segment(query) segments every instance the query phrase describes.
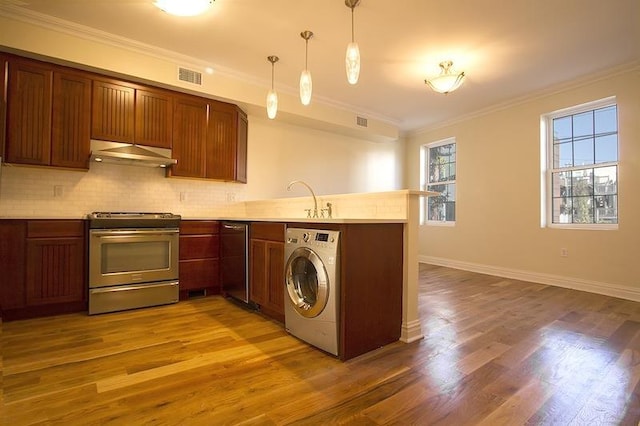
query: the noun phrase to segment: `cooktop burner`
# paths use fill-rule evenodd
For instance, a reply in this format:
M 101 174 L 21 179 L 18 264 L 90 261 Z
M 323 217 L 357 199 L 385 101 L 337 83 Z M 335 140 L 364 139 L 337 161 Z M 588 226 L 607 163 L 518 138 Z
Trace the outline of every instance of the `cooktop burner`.
M 164 212 L 157 213 L 143 212 L 93 212 L 88 215 L 89 223 L 89 227 L 93 229 L 135 228 L 178 228 L 181 219 L 180 215 Z

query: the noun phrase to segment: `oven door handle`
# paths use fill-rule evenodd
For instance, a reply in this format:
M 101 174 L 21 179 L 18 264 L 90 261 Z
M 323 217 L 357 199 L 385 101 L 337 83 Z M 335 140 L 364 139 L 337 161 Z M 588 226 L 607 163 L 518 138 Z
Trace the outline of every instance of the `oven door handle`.
M 150 230 L 141 230 L 137 229 L 135 230 L 118 230 L 98 231 L 92 230 L 91 235 L 95 237 L 126 236 L 152 236 L 156 235 L 158 236 L 178 234 L 180 229 L 174 229 L 160 230 L 156 229 Z
M 124 285 L 116 287 L 102 288 L 91 288 L 90 292 L 94 294 L 101 293 L 110 293 L 122 291 L 136 290 L 154 288 L 164 287 L 171 286 L 178 286 L 180 282 L 176 281 L 172 281 L 170 282 L 166 282 L 150 284 L 130 285 Z

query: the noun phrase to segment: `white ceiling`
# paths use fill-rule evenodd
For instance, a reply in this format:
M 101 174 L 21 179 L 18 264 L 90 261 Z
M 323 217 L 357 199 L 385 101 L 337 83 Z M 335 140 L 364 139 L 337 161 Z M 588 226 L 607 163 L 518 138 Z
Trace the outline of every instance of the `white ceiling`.
M 216 0 L 212 9 L 203 16 L 187 18 L 173 17 L 154 7 L 151 0 L 28 0 L 18 3 L 26 9 L 179 53 L 209 64 L 219 72 L 232 73 L 265 86 L 265 96 L 270 84 L 271 66 L 266 57 L 271 54 L 281 57 L 275 68 L 276 90 L 296 94 L 300 71 L 304 68 L 304 41 L 299 34 L 306 29 L 315 33 L 309 44 L 309 68 L 313 76 L 314 102 L 327 102 L 343 106 L 361 115 L 390 122 L 403 131 L 414 131 L 478 111 L 623 65 L 637 64 L 640 58 L 640 0 L 457 0 L 445 1 L 411 0 L 362 0 L 355 10 L 355 37 L 360 47 L 362 62 L 360 81 L 355 87 L 347 83 L 344 68 L 345 49 L 351 35 L 351 12 L 342 0 Z M 462 88 L 448 95 L 435 94 L 424 85 L 424 78 L 438 73 L 438 62 L 453 59 L 455 69 L 466 72 L 467 78 Z M 6 4 L 16 0 L 0 0 Z

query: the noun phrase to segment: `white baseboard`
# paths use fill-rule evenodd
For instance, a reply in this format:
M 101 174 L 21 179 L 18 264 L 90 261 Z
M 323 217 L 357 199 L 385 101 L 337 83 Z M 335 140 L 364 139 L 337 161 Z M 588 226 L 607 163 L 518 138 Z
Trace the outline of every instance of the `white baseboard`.
M 408 323 L 403 323 L 401 328 L 401 332 L 400 341 L 406 343 L 410 343 L 421 339 L 425 336 L 422 333 L 420 320 L 415 320 Z
M 578 290 L 640 302 L 640 288 L 635 288 L 619 286 L 606 283 L 581 279 L 527 271 L 517 270 L 450 259 L 421 255 L 417 257 L 419 262 L 469 271 L 513 279 L 550 285 L 560 287 Z

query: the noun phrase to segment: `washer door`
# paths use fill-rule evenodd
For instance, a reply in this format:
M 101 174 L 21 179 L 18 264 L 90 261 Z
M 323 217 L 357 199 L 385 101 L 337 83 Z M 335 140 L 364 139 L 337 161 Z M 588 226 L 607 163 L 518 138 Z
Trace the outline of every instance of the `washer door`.
M 285 272 L 287 292 L 292 303 L 296 311 L 301 315 L 307 318 L 312 318 L 318 316 L 324 309 L 327 303 L 329 295 L 329 285 L 327 272 L 321 260 L 313 250 L 307 247 L 299 247 L 293 251 L 286 264 Z

